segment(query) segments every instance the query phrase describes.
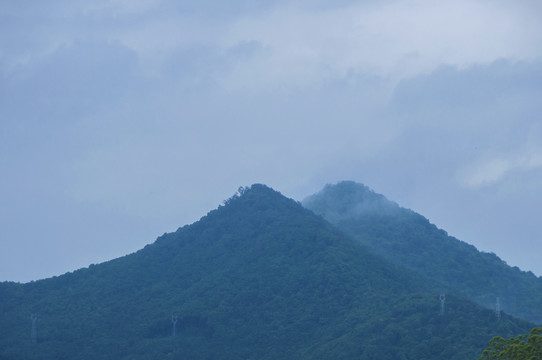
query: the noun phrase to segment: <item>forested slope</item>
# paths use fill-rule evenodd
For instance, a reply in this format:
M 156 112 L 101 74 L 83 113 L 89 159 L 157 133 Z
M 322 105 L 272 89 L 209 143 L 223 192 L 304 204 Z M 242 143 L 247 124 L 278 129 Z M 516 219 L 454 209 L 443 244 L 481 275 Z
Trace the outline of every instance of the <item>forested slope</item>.
M 403 265 L 443 284 L 445 289 L 467 297 L 488 308 L 495 308 L 497 296 L 502 310 L 513 315 L 539 324 L 542 323 L 542 279 L 529 272 L 524 272 L 515 267 L 511 267 L 494 254 L 480 252 L 475 247 L 453 237 L 429 222 L 425 217 L 408 209 L 403 208 L 361 184 L 347 181 L 332 185 L 328 185 L 320 192 L 307 198 L 303 202 L 304 206 L 322 216 L 380 256 L 397 264 Z
M 264 185 L 253 185 L 195 223 L 163 236 L 137 253 L 57 277 L 25 284 L 0 283 L 0 359 L 354 359 L 475 359 L 494 335 L 512 336 L 529 331 L 531 325 L 505 315 L 499 322 L 492 312 L 451 294 L 446 297 L 445 313 L 441 314 L 438 294 L 427 291 L 427 284 L 416 276 L 376 257 L 320 217 Z M 36 343 L 31 342 L 31 313 L 36 315 Z M 177 319 L 174 337 L 172 316 Z

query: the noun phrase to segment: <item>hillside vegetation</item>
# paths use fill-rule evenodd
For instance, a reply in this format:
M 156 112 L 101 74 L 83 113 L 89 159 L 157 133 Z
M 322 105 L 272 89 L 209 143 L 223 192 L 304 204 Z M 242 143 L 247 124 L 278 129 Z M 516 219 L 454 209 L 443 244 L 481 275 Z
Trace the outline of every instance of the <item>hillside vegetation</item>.
M 392 262 L 406 267 L 443 284 L 445 289 L 470 299 L 488 308 L 495 309 L 497 296 L 502 310 L 515 316 L 538 324 L 542 324 L 542 279 L 529 272 L 524 272 L 515 267 L 511 267 L 494 254 L 480 252 L 473 246 L 448 235 L 444 230 L 439 229 L 420 214 L 399 206 L 361 184 L 347 181 L 332 185 L 328 185 L 320 192 L 307 198 L 303 202 L 304 206 L 322 216 L 347 234 L 351 236 L 376 254 Z
M 313 359 L 476 359 L 492 337 L 498 335 L 509 337 L 528 332 L 532 325 L 505 315 L 498 321 L 493 312 L 451 294 L 446 297 L 445 310 L 442 314 L 438 294 L 427 291 L 427 283 L 417 276 L 375 256 L 320 217 L 264 185 L 246 188 L 197 222 L 160 237 L 152 244 L 134 254 L 57 277 L 25 284 L 0 283 L 0 359 Z M 34 343 L 31 328 L 31 313 L 36 316 Z M 174 337 L 172 317 L 176 320 Z

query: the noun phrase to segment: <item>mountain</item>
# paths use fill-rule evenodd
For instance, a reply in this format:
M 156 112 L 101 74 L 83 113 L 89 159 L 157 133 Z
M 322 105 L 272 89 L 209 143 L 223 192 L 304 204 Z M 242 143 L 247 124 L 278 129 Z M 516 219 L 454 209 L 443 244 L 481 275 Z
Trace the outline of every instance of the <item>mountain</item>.
M 538 324 L 542 323 L 542 279 L 529 272 L 520 271 L 517 267 L 511 267 L 494 254 L 480 252 L 475 247 L 453 237 L 429 222 L 425 217 L 411 210 L 403 208 L 381 195 L 374 192 L 364 185 L 349 181 L 345 181 L 334 185 L 327 185 L 322 191 L 303 200 L 303 206 L 322 216 L 347 234 L 353 237 L 376 254 L 392 262 L 406 267 L 443 284 L 445 289 L 466 297 L 488 308 L 495 308 L 498 296 L 501 309 L 510 314 Z
M 348 359 L 460 359 L 477 358 L 493 336 L 500 335 L 509 337 L 528 332 L 532 325 L 505 315 L 498 321 L 494 313 L 452 294 L 447 294 L 442 310 L 438 293 L 427 291 L 434 286 L 415 274 L 381 259 L 300 204 L 263 185 L 257 184 L 244 189 L 197 222 L 160 237 L 155 242 L 132 254 L 57 277 L 24 284 L 4 282 L 0 286 L 0 359 Z

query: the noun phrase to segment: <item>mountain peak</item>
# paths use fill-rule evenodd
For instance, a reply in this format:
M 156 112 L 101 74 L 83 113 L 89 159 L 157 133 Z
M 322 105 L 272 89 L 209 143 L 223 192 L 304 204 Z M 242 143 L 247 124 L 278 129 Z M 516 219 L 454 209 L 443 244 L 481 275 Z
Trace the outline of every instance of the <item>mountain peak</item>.
M 332 221 L 334 217 L 347 218 L 353 217 L 354 218 L 367 213 L 389 213 L 397 211 L 399 207 L 396 203 L 389 200 L 384 196 L 375 192 L 365 185 L 351 181 L 343 181 L 333 185 L 327 184 L 322 191 L 306 198 L 302 201 L 303 205 L 320 215 L 326 214 L 327 219 Z
M 279 192 L 271 188 L 264 184 L 256 183 L 250 186 L 244 187 L 243 186 L 239 187 L 236 193 L 231 197 L 224 202 L 227 203 L 231 201 L 242 197 L 246 199 L 248 198 L 252 199 L 259 198 L 274 198 L 278 199 L 284 197 Z
M 213 210 L 210 214 L 219 211 L 245 211 L 250 213 L 274 207 L 282 207 L 284 206 L 289 208 L 296 207 L 303 208 L 295 201 L 286 197 L 279 192 L 263 184 L 256 183 L 246 187 L 240 187 L 235 194 L 223 202 L 223 206 L 220 206 L 217 210 Z

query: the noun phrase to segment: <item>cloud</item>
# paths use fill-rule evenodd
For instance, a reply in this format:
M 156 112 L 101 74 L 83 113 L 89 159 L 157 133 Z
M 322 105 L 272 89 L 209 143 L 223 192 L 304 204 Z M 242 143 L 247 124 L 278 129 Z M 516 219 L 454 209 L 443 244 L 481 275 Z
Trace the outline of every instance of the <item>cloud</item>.
M 4 175 L 0 180 L 1 216 L 8 224 L 0 227 L 1 239 L 41 239 L 61 249 L 63 241 L 100 259 L 112 258 L 150 241 L 156 235 L 197 219 L 233 193 L 240 186 L 262 181 L 299 200 L 329 182 L 348 178 L 362 181 L 400 203 L 442 220 L 456 209 L 467 207 L 491 213 L 464 193 L 493 190 L 484 184 L 535 181 L 540 172 L 538 152 L 542 136 L 536 115 L 541 113 L 542 67 L 540 62 L 542 25 L 537 17 L 538 2 L 466 1 L 439 3 L 415 0 L 397 1 L 245 1 L 103 1 L 94 2 L 66 1 L 44 5 L 39 1 L 7 4 L 0 13 L 0 163 Z M 49 253 L 49 262 L 56 263 L 57 252 Z M 468 225 L 468 218 L 456 223 Z
M 476 165 L 471 167 L 467 173 L 462 176 L 462 183 L 469 188 L 473 188 L 491 185 L 500 182 L 507 176 L 511 176 L 515 173 L 520 172 L 526 172 L 538 169 L 542 167 L 542 149 L 531 149 L 515 156 L 509 155 L 504 155 Z
M 530 62 L 518 62 L 498 60 L 490 64 L 478 65 L 463 69 L 444 66 L 427 75 L 422 75 L 402 81 L 395 90 L 389 108 L 398 121 L 405 129 L 405 145 L 418 147 L 425 143 L 431 144 L 431 156 L 442 156 L 441 161 L 448 163 L 447 168 L 451 166 L 460 183 L 472 183 L 466 180 L 465 174 L 474 174 L 474 169 L 482 167 L 486 170 L 473 177 L 472 184 L 485 182 L 481 179 L 498 179 L 524 156 L 514 154 L 533 153 L 536 146 L 542 139 L 542 132 L 536 115 L 542 111 L 542 104 L 539 100 L 542 94 L 542 63 L 538 61 Z M 426 139 L 413 143 L 408 139 L 413 137 Z
M 7 121 L 20 121 L 24 123 L 43 121 L 50 123 L 61 122 L 72 122 L 78 118 L 88 116 L 120 103 L 123 98 L 142 82 L 141 76 L 137 74 L 138 60 L 130 50 L 117 43 L 100 43 L 85 41 L 78 41 L 60 47 L 48 56 L 18 67 L 11 74 L 3 76 L 0 86 L 0 114 L 3 114 Z
M 234 23 L 224 37 L 223 44 L 230 46 L 241 41 L 258 41 L 269 52 L 264 58 L 254 59 L 254 63 L 243 70 L 251 72 L 253 78 L 265 84 L 276 83 L 312 84 L 343 76 L 349 72 L 375 75 L 399 80 L 429 73 L 444 64 L 464 69 L 475 64 L 490 63 L 499 58 L 528 59 L 540 57 L 542 53 L 540 46 L 541 25 L 530 18 L 526 27 L 524 13 L 512 7 L 487 1 L 461 1 L 438 3 L 412 0 L 385 2 L 379 5 L 372 3 L 356 3 L 323 11 L 290 5 L 276 8 L 271 12 L 252 17 L 241 18 Z
M 131 2 L 120 0 L 95 2 L 91 5 L 81 2 L 65 2 L 56 9 L 41 6 L 36 2 L 36 10 L 28 12 L 15 5 L 10 6 L 3 16 L 9 20 L 0 25 L 0 43 L 7 51 L 0 51 L 0 59 L 4 56 L 4 69 L 48 54 L 75 41 L 118 42 L 136 53 L 149 75 L 168 71 L 162 66 L 187 48 L 200 47 L 214 48 L 218 54 L 244 43 L 258 43 L 265 53 L 242 60 L 222 80 L 229 88 L 250 86 L 254 89 L 272 86 L 313 86 L 354 73 L 390 78 L 396 81 L 432 71 L 443 64 L 463 68 L 479 63 L 489 63 L 499 58 L 532 59 L 541 56 L 542 24 L 534 17 L 537 4 L 529 2 L 508 3 L 482 0 L 476 1 L 463 0 L 438 4 L 427 0 L 343 2 L 274 1 L 259 5 L 241 0 L 222 6 L 213 1 L 181 2 L 146 0 Z M 17 42 L 13 41 L 12 31 L 17 31 Z

